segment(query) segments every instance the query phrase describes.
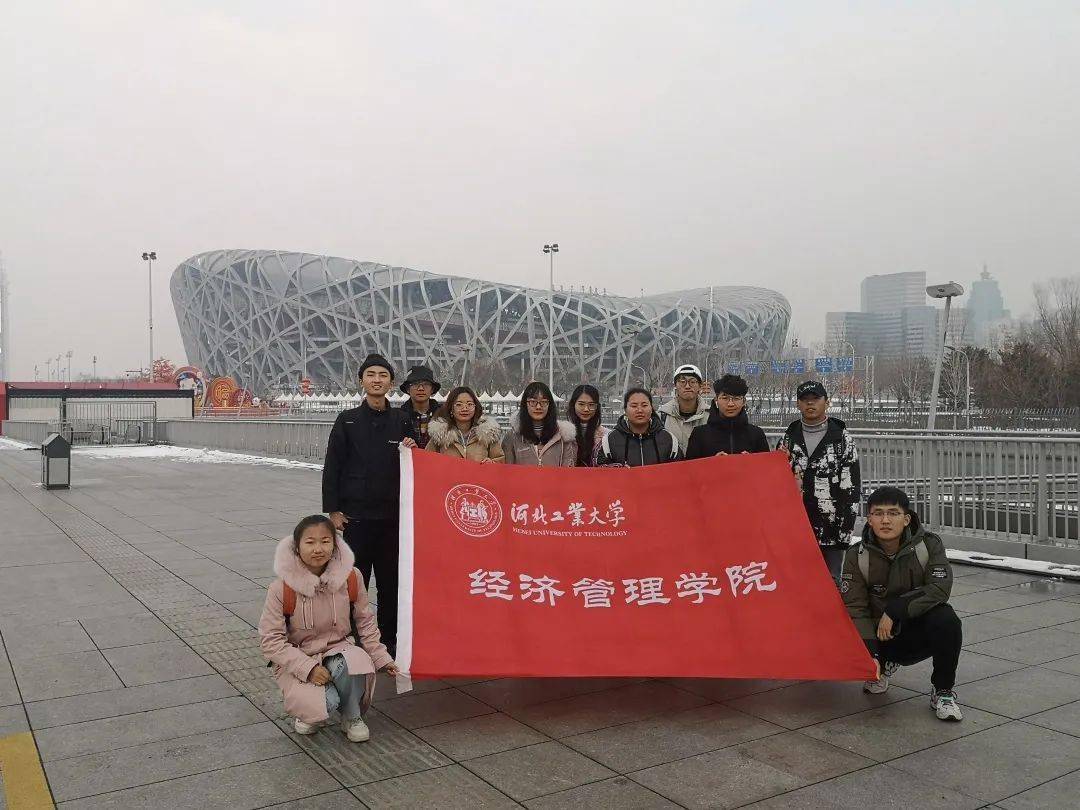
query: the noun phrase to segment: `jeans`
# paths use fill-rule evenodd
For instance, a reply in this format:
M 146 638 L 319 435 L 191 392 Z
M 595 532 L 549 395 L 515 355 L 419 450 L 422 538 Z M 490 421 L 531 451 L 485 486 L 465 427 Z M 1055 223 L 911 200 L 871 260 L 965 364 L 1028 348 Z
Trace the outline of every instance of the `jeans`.
M 326 708 L 329 715 L 337 709 L 344 720 L 353 720 L 361 716 L 361 707 L 366 687 L 366 674 L 349 675 L 345 658 L 339 653 L 323 659 L 322 665 L 330 672 L 331 680 L 325 687 Z
M 841 580 L 842 569 L 847 547 L 838 545 L 820 547 L 824 560 L 831 576 L 838 587 Z

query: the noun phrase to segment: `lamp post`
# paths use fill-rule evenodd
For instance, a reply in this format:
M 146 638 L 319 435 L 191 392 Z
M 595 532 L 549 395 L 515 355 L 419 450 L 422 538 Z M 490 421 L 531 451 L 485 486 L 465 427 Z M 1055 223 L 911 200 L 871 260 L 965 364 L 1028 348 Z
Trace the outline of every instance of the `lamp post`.
M 928 431 L 933 431 L 935 427 L 940 380 L 950 315 L 952 298 L 963 295 L 964 291 L 963 285 L 953 282 L 929 286 L 925 289 L 929 296 L 936 299 L 945 299 L 945 305 L 944 316 L 939 340 L 937 344 L 935 370 L 932 387 L 927 427 Z
M 553 273 L 554 257 L 559 251 L 559 245 L 555 243 L 543 245 L 543 253 L 549 255 L 549 386 L 554 396 L 554 294 Z
M 73 350 L 69 349 L 66 353 L 67 363 L 67 382 L 70 383 L 71 381 L 71 359 L 73 355 Z
M 621 330 L 623 334 L 631 340 L 631 345 L 627 352 L 627 366 L 623 389 L 624 392 L 629 389 L 630 383 L 630 376 L 633 363 L 631 362 L 633 345 L 633 341 L 640 332 L 640 328 L 632 325 L 624 325 Z
M 142 252 L 142 259 L 148 263 L 148 324 L 149 346 L 149 356 L 148 377 L 150 382 L 153 382 L 154 349 L 153 346 L 153 312 L 152 289 L 152 267 L 153 261 L 157 259 L 156 251 Z

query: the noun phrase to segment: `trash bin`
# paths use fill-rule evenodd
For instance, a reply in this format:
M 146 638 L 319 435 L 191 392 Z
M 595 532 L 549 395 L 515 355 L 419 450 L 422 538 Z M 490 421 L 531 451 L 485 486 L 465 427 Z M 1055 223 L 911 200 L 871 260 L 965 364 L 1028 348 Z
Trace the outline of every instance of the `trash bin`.
M 70 469 L 71 443 L 59 433 L 50 433 L 42 444 L 41 448 L 42 460 L 42 486 L 46 489 L 70 488 Z

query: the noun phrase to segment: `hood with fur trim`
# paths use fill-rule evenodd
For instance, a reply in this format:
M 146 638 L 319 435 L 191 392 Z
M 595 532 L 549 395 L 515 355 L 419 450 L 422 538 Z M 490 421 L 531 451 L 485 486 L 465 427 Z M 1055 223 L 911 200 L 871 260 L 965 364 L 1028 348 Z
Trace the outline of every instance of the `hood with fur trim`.
M 456 441 L 457 437 L 456 429 L 452 428 L 449 422 L 442 418 L 435 418 L 429 423 L 428 431 L 431 442 L 441 449 Z M 474 429 L 477 440 L 488 445 L 499 441 L 501 437 L 501 431 L 496 420 L 485 414 L 483 414 Z
M 310 598 L 314 596 L 317 587 L 321 582 L 334 592 L 344 586 L 349 574 L 355 564 L 354 554 L 341 538 L 340 534 L 336 534 L 335 551 L 321 576 L 317 576 L 308 570 L 293 549 L 293 538 L 289 536 L 280 540 L 276 548 L 273 567 L 276 575 L 298 593 Z
M 565 442 L 576 441 L 576 428 L 570 421 L 559 419 L 557 422 L 557 433 L 544 445 L 547 446 L 559 439 Z M 531 437 L 527 438 L 521 436 L 516 421 L 512 425 L 510 433 L 528 443 L 535 444 L 535 438 Z

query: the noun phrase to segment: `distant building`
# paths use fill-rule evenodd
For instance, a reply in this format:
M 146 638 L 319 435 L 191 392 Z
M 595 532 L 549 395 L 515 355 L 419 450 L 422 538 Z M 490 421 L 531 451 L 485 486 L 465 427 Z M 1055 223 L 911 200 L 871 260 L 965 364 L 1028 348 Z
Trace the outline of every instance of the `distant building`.
M 926 272 L 904 272 L 892 274 L 870 276 L 864 279 L 860 287 L 861 312 L 830 312 L 826 314 L 825 346 L 837 351 L 846 344 L 851 344 L 856 354 L 881 357 L 918 356 L 933 357 L 936 353 L 945 311 L 929 304 L 926 294 Z M 965 309 L 953 306 L 945 343 L 955 346 L 972 343 L 970 315 Z
M 623 383 L 630 363 L 640 369 L 664 368 L 663 377 L 671 374 L 672 357 L 706 368 L 711 357 L 778 357 L 786 341 L 791 306 L 778 291 L 746 286 L 707 287 L 631 297 L 589 292 L 537 289 L 335 257 L 270 250 L 221 250 L 198 254 L 183 262 L 172 274 L 171 292 L 189 363 L 233 377 L 252 390 L 282 388 L 304 376 L 319 386 L 345 387 L 355 383 L 357 369 L 368 352 L 379 352 L 394 364 L 402 377 L 406 368 L 423 362 L 450 379 L 464 379 L 473 368 L 496 365 L 519 373 L 522 380 L 548 377 L 551 327 L 556 374 L 569 379 L 586 379 L 614 390 Z
M 861 313 L 890 313 L 908 307 L 926 306 L 926 272 L 902 272 L 867 277 L 862 281 L 860 289 L 861 301 Z
M 1007 331 L 1010 314 L 1004 305 L 1004 300 L 997 280 L 993 278 L 985 268 L 978 281 L 973 281 L 966 309 L 970 312 L 970 342 L 980 347 L 991 348 L 1003 330 Z

